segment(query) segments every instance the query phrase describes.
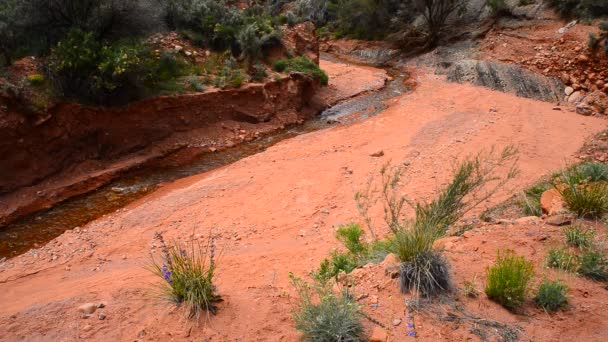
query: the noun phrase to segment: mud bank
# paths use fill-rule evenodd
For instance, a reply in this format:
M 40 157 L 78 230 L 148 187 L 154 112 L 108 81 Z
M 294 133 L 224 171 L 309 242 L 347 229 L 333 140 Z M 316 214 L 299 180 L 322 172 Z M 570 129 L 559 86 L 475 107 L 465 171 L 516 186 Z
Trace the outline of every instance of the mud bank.
M 252 85 L 236 90 L 218 91 L 202 94 L 154 99 L 123 108 L 108 111 L 68 104 L 56 109 L 49 119 L 24 138 L 18 130 L 5 138 L 5 143 L 0 147 L 6 150 L 6 171 L 2 175 L 4 189 L 17 187 L 42 175 L 43 166 L 48 166 L 52 171 L 44 171 L 51 176 L 33 185 L 24 187 L 0 197 L 0 226 L 5 226 L 19 217 L 48 208 L 69 198 L 97 189 L 130 170 L 143 167 L 156 167 L 160 164 L 188 163 L 202 153 L 211 153 L 261 138 L 292 124 L 298 124 L 314 116 L 327 107 L 346 99 L 384 87 L 387 77 L 386 70 L 352 66 L 323 60 L 322 64 L 332 79 L 328 87 L 319 88 L 314 82 L 299 74 L 264 85 Z M 9 141 L 21 141 L 26 149 L 9 152 Z M 23 132 L 32 123 L 22 122 L 20 128 Z M 25 179 L 18 178 L 19 172 L 25 174 Z M 37 157 L 26 156 L 30 152 Z M 172 155 L 168 160 L 163 156 Z M 29 162 L 16 162 L 23 159 Z

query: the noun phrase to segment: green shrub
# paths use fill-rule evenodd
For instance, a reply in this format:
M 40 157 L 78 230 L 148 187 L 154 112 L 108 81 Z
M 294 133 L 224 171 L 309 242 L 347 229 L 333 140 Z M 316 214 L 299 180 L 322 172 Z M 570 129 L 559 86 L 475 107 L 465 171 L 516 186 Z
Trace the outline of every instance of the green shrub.
M 351 224 L 347 225 L 340 226 L 336 234 L 337 239 L 347 248 L 349 252 L 355 255 L 360 255 L 367 252 L 367 246 L 365 246 L 361 240 L 364 234 L 364 232 L 360 225 L 356 224 Z
M 251 77 L 251 81 L 254 82 L 263 82 L 268 76 L 265 65 L 260 63 L 258 63 L 254 65 L 253 69 L 253 73 Z
M 498 254 L 496 264 L 487 270 L 487 283 L 485 291 L 488 297 L 509 309 L 515 309 L 524 303 L 530 282 L 534 276 L 534 267 L 532 263 L 528 261 L 523 257 L 516 256 L 512 251 L 506 251 Z
M 421 295 L 428 298 L 436 296 L 444 292 L 451 290 L 452 286 L 450 270 L 448 263 L 442 255 L 436 252 L 431 251 L 418 254 L 412 261 L 402 263 L 400 269 L 400 288 L 402 293 L 410 293 L 417 292 Z
M 109 45 L 98 42 L 93 34 L 77 30 L 72 30 L 65 40 L 61 41 L 53 51 L 50 61 L 49 70 L 52 82 L 59 94 L 65 97 L 100 104 L 123 103 L 141 97 L 146 83 L 151 80 L 151 73 L 153 62 L 148 51 L 138 44 L 128 42 Z
M 568 226 L 564 231 L 567 243 L 573 247 L 577 247 L 583 249 L 589 248 L 593 246 L 595 238 L 595 231 L 591 229 L 585 229 L 579 226 Z
M 569 290 L 565 285 L 558 281 L 549 281 L 545 280 L 540 286 L 535 301 L 537 305 L 549 312 L 554 312 L 559 310 L 567 306 L 568 302 L 568 294 Z
M 608 262 L 605 257 L 601 252 L 597 251 L 589 251 L 580 256 L 580 265 L 578 269 L 578 273 L 590 279 L 598 281 L 608 281 Z
M 221 301 L 221 297 L 216 293 L 216 289 L 213 283 L 216 267 L 214 257 L 215 247 L 212 239 L 205 245 L 193 241 L 187 246 L 176 243 L 166 247 L 161 235 L 159 235 L 164 258 L 163 262 L 152 261 L 151 270 L 163 280 L 160 286 L 162 297 L 185 307 L 190 318 L 198 318 L 205 310 L 215 314 L 217 309 L 215 303 Z
M 45 81 L 46 80 L 44 76 L 40 74 L 39 74 L 28 75 L 27 79 L 29 83 L 30 84 L 34 86 L 38 86 L 42 85 Z
M 577 255 L 570 253 L 567 248 L 561 248 L 557 249 L 555 248 L 550 250 L 547 256 L 546 263 L 549 267 L 565 271 L 573 272 L 577 270 L 579 264 Z
M 490 8 L 494 14 L 499 14 L 503 13 L 508 12 L 508 7 L 505 1 L 506 0 L 487 0 L 487 4 Z
M 277 61 L 274 66 L 276 71 L 280 72 L 284 72 L 288 73 L 295 72 L 303 73 L 319 81 L 323 85 L 327 85 L 329 81 L 329 78 L 325 72 L 315 63 L 303 55 L 299 57 L 292 58 L 290 59 Z
M 320 265 L 319 269 L 312 274 L 314 278 L 319 281 L 328 281 L 332 279 L 337 277 L 339 274 L 343 273 L 347 274 L 352 272 L 355 269 L 360 266 L 358 259 L 354 255 L 347 253 L 333 252 L 330 257 L 325 259 Z
M 246 81 L 246 77 L 244 73 L 240 70 L 237 62 L 232 56 L 225 61 L 224 65 L 219 74 L 215 76 L 214 83 L 215 87 L 223 89 L 229 87 L 234 88 L 238 88 L 242 86 Z
M 191 89 L 192 90 L 198 92 L 205 92 L 206 89 L 205 88 L 200 81 L 198 76 L 190 76 L 188 79 L 188 83 Z
M 290 278 L 298 293 L 299 300 L 292 312 L 296 325 L 296 329 L 302 333 L 304 340 L 319 342 L 352 341 L 365 341 L 365 333 L 361 321 L 362 315 L 359 305 L 350 294 L 347 287 L 338 294 L 334 293 L 332 286 L 328 283 L 321 283 L 309 284 L 290 274 Z

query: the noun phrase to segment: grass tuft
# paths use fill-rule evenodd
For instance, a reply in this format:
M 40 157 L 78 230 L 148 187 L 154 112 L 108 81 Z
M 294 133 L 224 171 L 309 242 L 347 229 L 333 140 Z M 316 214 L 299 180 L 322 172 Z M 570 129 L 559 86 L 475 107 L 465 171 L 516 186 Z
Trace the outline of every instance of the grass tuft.
M 210 238 L 207 244 L 192 241 L 187 245 L 175 242 L 167 247 L 161 235 L 157 233 L 157 238 L 161 243 L 164 259 L 161 263 L 153 259 L 150 268 L 152 272 L 162 279 L 160 286 L 161 296 L 170 301 L 186 307 L 189 318 L 198 319 L 203 312 L 216 313 L 217 308 L 214 304 L 222 300 L 217 293 L 213 282 L 216 267 L 214 257 L 215 251 L 214 240 Z
M 563 271 L 574 272 L 578 269 L 579 264 L 577 255 L 569 252 L 567 248 L 554 248 L 549 251 L 546 261 L 547 266 L 553 268 L 558 269 Z
M 540 307 L 549 312 L 554 312 L 559 310 L 567 306 L 568 302 L 568 294 L 569 290 L 564 284 L 558 281 L 549 281 L 545 280 L 540 286 L 535 301 Z
M 568 209 L 580 217 L 587 217 L 591 218 L 600 217 L 608 211 L 608 182 L 605 180 L 604 167 L 597 164 L 583 164 L 564 171 L 557 179 L 556 188 L 564 200 Z
M 428 298 L 436 296 L 443 292 L 448 291 L 452 288 L 450 270 L 448 263 L 442 255 L 438 252 L 430 251 L 418 255 L 412 262 L 402 263 L 400 269 L 400 288 L 403 293 L 408 293 L 417 292 L 421 295 Z
M 365 333 L 361 321 L 362 315 L 359 305 L 346 288 L 341 289 L 340 293 L 335 294 L 330 283 L 318 283 L 310 284 L 290 273 L 290 277 L 300 299 L 292 311 L 296 325 L 296 329 L 302 333 L 304 340 L 319 342 L 352 341 L 365 341 Z
M 580 256 L 580 265 L 578 269 L 578 273 L 583 276 L 596 281 L 608 281 L 608 261 L 602 253 L 598 251 L 589 251 Z
M 498 252 L 496 264 L 487 270 L 487 274 L 488 282 L 485 291 L 488 297 L 509 309 L 515 309 L 524 303 L 530 282 L 534 276 L 534 265 L 523 257 L 515 255 L 512 251 Z
M 567 243 L 571 246 L 576 247 L 582 249 L 586 249 L 590 248 L 594 245 L 595 237 L 595 231 L 591 229 L 586 229 L 579 226 L 570 226 L 565 228 L 564 232 L 566 239 Z
M 476 298 L 479 296 L 480 292 L 477 288 L 477 276 L 476 276 L 470 281 L 465 281 L 464 284 L 463 289 L 462 291 L 465 296 L 471 298 Z

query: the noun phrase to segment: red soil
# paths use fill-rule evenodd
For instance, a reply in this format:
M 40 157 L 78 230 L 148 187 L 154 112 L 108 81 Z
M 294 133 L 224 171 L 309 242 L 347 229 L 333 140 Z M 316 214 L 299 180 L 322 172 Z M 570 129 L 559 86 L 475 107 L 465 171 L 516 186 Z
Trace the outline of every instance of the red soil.
M 449 180 L 452 162 L 483 150 L 513 144 L 519 148 L 521 172 L 510 186 L 482 207 L 493 206 L 543 175 L 563 167 L 588 138 L 606 127 L 603 119 L 554 110 L 552 105 L 466 85 L 448 84 L 437 76 L 421 75 L 416 92 L 393 99 L 388 109 L 378 116 L 352 125 L 315 132 L 281 142 L 268 150 L 212 172 L 177 181 L 114 214 L 96 220 L 79 231 L 68 232 L 42 248 L 0 263 L 0 340 L 132 340 L 295 341 L 299 337 L 290 314 L 293 291 L 288 278 L 289 272 L 304 276 L 339 245 L 334 237 L 336 225 L 360 220 L 352 197 L 389 159 L 395 164 L 409 163 L 404 186 L 411 200 L 428 200 Z M 216 234 L 223 253 L 219 261 L 217 286 L 226 301 L 220 304 L 218 315 L 198 324 L 183 319 L 180 312 L 149 297 L 153 283 L 160 281 L 143 268 L 149 262 L 149 253 L 160 254 L 153 233 L 162 231 L 167 239 L 186 240 Z M 529 307 L 524 315 L 516 316 L 486 299 L 462 300 L 465 309 L 479 317 L 522 326 L 524 339 L 539 340 L 559 339 L 566 334 L 588 340 L 608 334 L 605 325 L 608 293 L 595 283 L 577 278 L 564 277 L 575 297 L 570 311 L 551 316 Z M 478 287 L 483 288 L 485 267 L 493 262 L 497 248 L 511 248 L 535 261 L 537 273 L 542 274 L 541 263 L 548 241 L 561 235 L 557 228 L 520 223 L 510 226 L 493 225 L 477 227 L 462 238 L 451 238 L 444 242 L 458 285 L 478 274 Z M 389 327 L 392 341 L 404 341 L 406 333 L 403 296 L 398 293 L 397 285 L 376 266 L 357 272 L 370 279 L 362 282 L 360 290 L 378 296 L 379 309 L 364 306 L 367 313 Z M 475 338 L 466 322 L 440 322 L 435 314 L 415 316 L 417 333 L 425 340 Z M 76 307 L 87 302 L 105 302 L 106 320 L 80 318 Z M 377 223 L 383 217 L 379 206 L 373 212 Z M 392 319 L 401 318 L 404 322 L 393 329 Z M 369 156 L 383 150 L 384 157 Z

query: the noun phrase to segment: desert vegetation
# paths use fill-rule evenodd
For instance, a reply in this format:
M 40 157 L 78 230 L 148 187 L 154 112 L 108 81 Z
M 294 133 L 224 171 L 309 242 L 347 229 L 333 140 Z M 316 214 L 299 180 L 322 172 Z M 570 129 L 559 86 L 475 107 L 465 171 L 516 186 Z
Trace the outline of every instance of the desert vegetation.
M 206 243 L 192 240 L 188 243 L 182 243 L 174 242 L 167 245 L 161 234 L 157 234 L 157 239 L 160 243 L 162 254 L 162 260 L 152 259 L 149 269 L 161 279 L 156 295 L 159 299 L 168 301 L 182 307 L 188 318 L 197 319 L 203 314 L 207 312 L 215 314 L 217 310 L 216 303 L 222 301 L 222 297 L 217 292 L 214 282 L 216 271 L 216 246 L 213 238 L 209 238 Z
M 13 90 L 17 93 L 27 86 L 36 85 L 52 97 L 100 105 L 122 104 L 150 96 L 205 91 L 207 87 L 239 87 L 248 82 L 263 82 L 272 69 L 264 59 L 272 49 L 281 48 L 283 28 L 286 23 L 283 17 L 272 15 L 276 3 L 262 1 L 253 3 L 242 10 L 235 1 L 195 0 L 131 0 L 125 1 L 103 0 L 74 1 L 70 0 L 53 1 L 47 7 L 44 0 L 31 0 L 21 1 L 5 0 L 0 3 L 0 68 L 9 66 L 15 61 L 27 55 L 37 56 L 40 74 L 45 80 L 22 85 L 18 83 L 13 84 Z M 328 77 L 304 57 L 295 56 L 293 51 L 288 51 L 295 58 L 285 72 L 293 70 L 319 78 L 324 85 Z M 157 35 L 165 35 L 171 30 L 180 33 L 175 46 L 157 46 Z M 186 51 L 179 41 L 185 41 L 205 53 L 196 55 L 196 51 Z

